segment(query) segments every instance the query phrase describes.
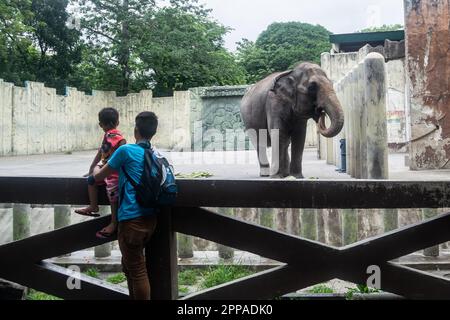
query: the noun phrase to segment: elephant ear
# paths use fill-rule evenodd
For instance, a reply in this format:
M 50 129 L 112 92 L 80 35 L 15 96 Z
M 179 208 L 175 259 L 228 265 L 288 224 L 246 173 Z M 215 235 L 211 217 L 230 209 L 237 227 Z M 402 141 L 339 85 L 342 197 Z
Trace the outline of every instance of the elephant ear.
M 276 92 L 277 90 L 278 84 L 280 80 L 290 75 L 293 71 L 294 70 L 289 70 L 281 73 L 274 78 L 270 91 Z
M 287 71 L 278 75 L 274 80 L 271 91 L 275 94 L 276 97 L 285 103 L 290 105 L 293 107 L 296 103 L 296 82 L 295 78 L 291 76 L 292 71 Z

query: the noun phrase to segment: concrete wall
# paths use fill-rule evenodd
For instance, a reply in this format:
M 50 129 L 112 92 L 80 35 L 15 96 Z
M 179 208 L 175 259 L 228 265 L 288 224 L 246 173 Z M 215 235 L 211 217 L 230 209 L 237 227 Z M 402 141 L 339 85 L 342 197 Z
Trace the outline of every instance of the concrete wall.
M 245 144 L 245 136 L 240 115 L 240 102 L 247 88 L 246 86 L 197 88 L 186 91 L 175 92 L 173 97 L 153 98 L 150 90 L 118 98 L 114 92 L 94 91 L 92 95 L 87 95 L 72 88 L 68 88 L 65 96 L 57 95 L 55 89 L 47 88 L 41 83 L 27 82 L 25 87 L 17 87 L 0 80 L 0 156 L 41 154 L 90 150 L 98 148 L 101 141 L 102 132 L 98 125 L 98 112 L 104 107 L 116 107 L 120 114 L 120 129 L 130 143 L 134 141 L 134 121 L 137 114 L 143 111 L 153 111 L 158 115 L 160 123 L 158 132 L 153 141 L 158 148 L 190 151 L 195 145 L 196 151 L 231 150 L 239 150 L 248 149 L 249 143 Z M 316 127 L 310 122 L 308 132 L 307 147 L 313 147 L 317 145 Z M 226 136 L 235 135 L 240 140 L 244 140 L 244 144 L 225 145 Z M 218 140 L 223 140 L 216 149 Z M 221 139 L 216 139 L 219 134 Z
M 406 92 L 405 63 L 405 59 L 397 59 L 386 62 L 387 84 L 387 102 L 386 115 L 388 134 L 388 144 L 392 150 L 406 149 L 409 140 L 408 113 L 406 106 Z M 378 51 L 384 47 L 373 48 L 368 45 L 363 48 L 358 52 L 350 53 L 326 53 L 322 54 L 321 66 L 327 74 L 330 79 L 336 84 L 349 76 L 350 72 L 358 66 L 366 57 L 369 53 Z M 344 132 L 335 139 L 331 140 L 320 137 L 320 146 L 319 150 L 320 158 L 327 161 L 328 164 L 339 164 L 340 160 L 340 155 L 339 140 L 345 137 Z M 352 86 L 353 81 L 346 80 L 345 85 Z M 348 108 L 342 100 L 343 108 Z
M 412 140 L 410 154 L 411 170 L 450 169 L 450 56 L 449 52 L 450 42 L 450 2 L 446 0 L 405 0 L 405 22 L 407 58 L 406 62 L 408 73 L 407 79 L 409 86 L 408 94 L 411 114 L 411 132 Z
M 154 139 L 155 144 L 160 148 L 171 149 L 177 146 L 181 148 L 190 148 L 190 92 L 175 92 L 174 97 L 164 98 L 152 98 L 152 91 L 143 91 L 137 94 L 131 94 L 125 97 L 117 97 L 114 92 L 93 91 L 93 95 L 87 95 L 72 88 L 67 88 L 65 96 L 57 95 L 55 89 L 47 88 L 41 83 L 27 82 L 24 87 L 18 87 L 0 80 L 0 122 L 1 126 L 0 151 L 0 156 L 24 155 L 54 153 L 89 150 L 98 148 L 103 134 L 98 125 L 98 113 L 103 107 L 116 107 L 120 114 L 120 123 L 119 128 L 129 142 L 134 142 L 134 121 L 137 114 L 143 111 L 153 111 L 158 115 L 160 122 L 159 130 Z

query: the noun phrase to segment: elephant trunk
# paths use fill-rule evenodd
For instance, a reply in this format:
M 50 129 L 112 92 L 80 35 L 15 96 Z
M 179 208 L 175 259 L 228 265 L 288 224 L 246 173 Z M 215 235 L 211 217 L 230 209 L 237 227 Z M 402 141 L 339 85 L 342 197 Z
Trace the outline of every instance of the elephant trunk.
M 327 138 L 332 138 L 338 135 L 342 131 L 344 124 L 344 113 L 342 108 L 333 90 L 326 95 L 325 94 L 326 98 L 318 100 L 322 100 L 319 106 L 323 111 L 320 118 L 318 122 L 318 126 L 320 134 Z M 325 122 L 327 114 L 330 119 L 331 124 L 328 129 Z

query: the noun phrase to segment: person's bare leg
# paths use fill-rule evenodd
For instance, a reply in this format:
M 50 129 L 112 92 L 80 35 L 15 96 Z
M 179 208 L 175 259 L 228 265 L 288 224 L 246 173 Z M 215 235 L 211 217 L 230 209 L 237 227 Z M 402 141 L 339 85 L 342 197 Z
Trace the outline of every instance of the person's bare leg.
M 118 224 L 117 218 L 118 204 L 117 202 L 112 202 L 111 205 L 111 221 L 109 225 L 100 231 L 100 233 L 104 234 L 105 236 L 109 236 L 114 234 L 116 231 Z
M 90 203 L 91 204 L 87 207 L 82 209 L 76 210 L 75 211 L 76 213 L 81 214 L 85 214 L 97 213 L 99 212 L 98 199 L 98 193 L 97 186 L 95 185 L 89 185 L 88 188 L 88 192 Z

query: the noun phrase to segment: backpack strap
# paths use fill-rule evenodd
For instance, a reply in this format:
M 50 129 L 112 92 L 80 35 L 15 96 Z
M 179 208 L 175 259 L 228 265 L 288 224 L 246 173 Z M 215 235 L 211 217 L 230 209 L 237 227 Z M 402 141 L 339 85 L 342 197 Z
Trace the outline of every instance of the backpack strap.
M 132 179 L 128 173 L 125 168 L 125 166 L 122 166 L 122 170 L 124 173 L 127 179 L 132 185 L 135 188 L 139 185 Z

